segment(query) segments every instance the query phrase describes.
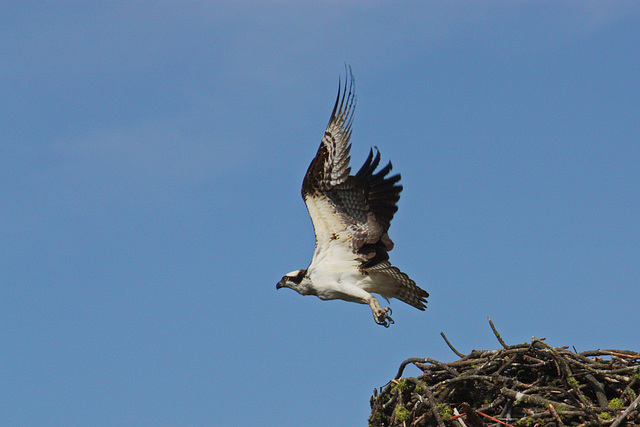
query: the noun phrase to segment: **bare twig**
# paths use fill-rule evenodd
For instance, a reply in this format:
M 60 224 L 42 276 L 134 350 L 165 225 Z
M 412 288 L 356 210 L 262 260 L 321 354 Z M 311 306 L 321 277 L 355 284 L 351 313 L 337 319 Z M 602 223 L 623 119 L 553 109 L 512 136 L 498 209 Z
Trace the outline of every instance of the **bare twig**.
M 502 388 L 500 391 L 503 395 L 517 402 L 522 402 L 535 405 L 546 407 L 553 404 L 558 402 L 535 395 L 531 395 L 520 392 L 510 389 L 506 388 Z M 574 407 L 564 404 L 572 409 L 579 409 Z
M 508 347 L 501 337 L 499 333 L 497 331 L 491 319 L 488 316 L 488 320 L 492 330 L 494 333 L 494 334 L 500 343 L 504 348 L 508 348 Z
M 428 388 L 424 391 L 430 406 L 433 414 L 439 427 L 445 427 L 444 421 L 443 420 L 439 412 L 438 406 L 434 397 L 431 391 Z
M 554 404 L 549 404 L 549 409 L 553 417 L 557 422 L 560 427 L 564 426 L 564 424 L 561 418 L 553 405 Z
M 455 415 L 455 421 L 462 427 L 467 427 L 462 418 L 462 416 L 465 414 L 460 414 L 458 410 L 454 408 L 453 412 Z
M 596 396 L 598 403 L 598 405 L 603 407 L 608 405 L 603 385 L 598 381 L 596 379 L 592 374 L 588 374 L 583 377 L 589 384 L 593 390 Z
M 410 358 L 402 362 L 396 375 L 393 379 L 399 379 L 402 375 L 404 370 L 408 364 L 413 363 L 413 364 L 420 363 L 430 363 L 442 369 L 444 369 L 450 372 L 454 375 L 458 375 L 458 373 L 455 369 L 448 366 L 436 360 L 428 358 Z
M 440 334 L 446 343 L 449 347 L 458 357 L 462 358 L 467 357 L 461 353 L 455 348 L 452 345 L 449 341 L 446 336 L 443 332 L 440 332 Z

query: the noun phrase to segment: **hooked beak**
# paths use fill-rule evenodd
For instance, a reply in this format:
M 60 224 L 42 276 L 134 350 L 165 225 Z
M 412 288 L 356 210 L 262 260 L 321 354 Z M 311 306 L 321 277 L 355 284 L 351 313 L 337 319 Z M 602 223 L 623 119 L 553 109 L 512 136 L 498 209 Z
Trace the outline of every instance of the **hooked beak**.
M 276 288 L 277 290 L 284 287 L 288 287 L 286 285 L 285 279 L 283 278 L 276 284 Z

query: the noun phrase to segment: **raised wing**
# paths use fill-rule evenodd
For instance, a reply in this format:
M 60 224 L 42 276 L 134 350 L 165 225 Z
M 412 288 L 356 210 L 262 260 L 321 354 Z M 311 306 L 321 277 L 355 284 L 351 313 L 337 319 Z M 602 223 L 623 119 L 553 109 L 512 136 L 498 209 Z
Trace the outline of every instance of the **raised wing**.
M 347 180 L 350 172 L 349 161 L 351 127 L 355 105 L 355 81 L 349 69 L 348 80 L 343 89 L 339 86 L 338 93 L 331 117 L 317 153 L 309 167 L 303 182 L 302 192 L 303 198 L 307 194 L 330 191 Z
M 354 175 L 350 175 L 349 159 L 351 128 L 355 104 L 354 79 L 349 69 L 347 81 L 343 89 L 340 85 L 330 120 L 317 153 L 310 165 L 303 182 L 302 193 L 313 223 L 316 236 L 316 245 L 324 245 L 335 239 L 343 240 L 367 267 L 388 259 L 387 251 L 393 249 L 393 244 L 387 233 L 390 223 L 397 209 L 396 203 L 399 199 L 402 188 L 398 183 L 401 175 L 387 176 L 392 167 L 390 163 L 375 173 L 380 161 L 380 154 L 371 150 L 367 159 L 361 169 Z

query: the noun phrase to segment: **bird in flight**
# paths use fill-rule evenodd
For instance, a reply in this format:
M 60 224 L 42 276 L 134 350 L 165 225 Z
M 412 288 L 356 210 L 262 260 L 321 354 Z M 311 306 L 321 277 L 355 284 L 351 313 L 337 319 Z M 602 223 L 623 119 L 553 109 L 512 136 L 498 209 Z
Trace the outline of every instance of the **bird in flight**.
M 277 284 L 276 288 L 290 288 L 303 295 L 314 295 L 323 300 L 341 299 L 346 301 L 369 305 L 376 323 L 388 327 L 393 321 L 390 308 L 382 308 L 372 293 L 379 294 L 387 300 L 396 298 L 420 310 L 425 310 L 429 294 L 418 286 L 411 278 L 389 262 L 388 252 L 395 247 L 387 232 L 395 212 L 402 188 L 399 174 L 387 176 L 392 168 L 391 162 L 377 171 L 380 161 L 380 151 L 371 149 L 365 162 L 355 175 L 350 175 L 350 141 L 355 103 L 355 84 L 352 72 L 349 67 L 344 87 L 339 83 L 338 95 L 327 127 L 316 155 L 309 167 L 302 183 L 302 195 L 314 227 L 316 242 L 311 264 L 307 268 L 287 273 Z

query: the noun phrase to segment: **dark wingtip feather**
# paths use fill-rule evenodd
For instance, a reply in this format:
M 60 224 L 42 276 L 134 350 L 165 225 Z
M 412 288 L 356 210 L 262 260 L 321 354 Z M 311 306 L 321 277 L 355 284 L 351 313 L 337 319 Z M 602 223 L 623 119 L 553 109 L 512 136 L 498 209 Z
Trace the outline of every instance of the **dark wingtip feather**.
M 353 75 L 351 67 L 345 63 L 345 82 L 343 86 L 342 81 L 342 77 L 339 75 L 339 85 L 337 94 L 333 109 L 330 117 L 329 124 L 338 117 L 343 117 L 345 124 L 345 129 L 349 132 L 353 118 L 354 107 L 356 99 L 355 92 L 355 79 Z
M 392 169 L 391 161 L 377 172 L 374 170 L 379 166 L 381 157 L 380 151 L 375 147 L 371 149 L 367 158 L 362 166 L 355 176 L 356 179 L 362 182 L 367 192 L 367 201 L 372 211 L 383 226 L 385 232 L 389 227 L 390 223 L 395 213 L 398 209 L 396 204 L 400 198 L 400 193 L 403 187 L 397 183 L 402 179 L 399 173 L 391 176 L 387 176 Z

